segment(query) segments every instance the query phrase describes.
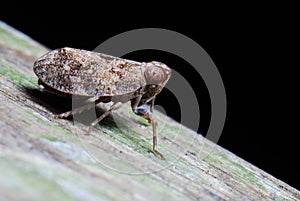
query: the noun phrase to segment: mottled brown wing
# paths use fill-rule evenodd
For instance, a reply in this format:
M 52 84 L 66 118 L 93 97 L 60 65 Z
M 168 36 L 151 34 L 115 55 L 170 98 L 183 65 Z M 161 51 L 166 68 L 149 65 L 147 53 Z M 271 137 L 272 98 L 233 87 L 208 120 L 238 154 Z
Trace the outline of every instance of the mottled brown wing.
M 99 53 L 88 51 L 71 48 L 60 48 L 62 49 L 53 50 L 39 58 L 34 64 L 34 71 L 35 73 L 41 81 L 41 82 L 54 89 L 64 93 L 82 96 L 117 96 L 132 93 L 134 92 L 144 84 L 143 68 L 142 63 L 123 59 Z

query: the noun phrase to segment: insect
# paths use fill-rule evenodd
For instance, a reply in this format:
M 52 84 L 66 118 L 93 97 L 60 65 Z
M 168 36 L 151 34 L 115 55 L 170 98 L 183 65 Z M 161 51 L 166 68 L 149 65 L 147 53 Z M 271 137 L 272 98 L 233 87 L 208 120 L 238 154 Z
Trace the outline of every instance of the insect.
M 123 103 L 130 101 L 132 110 L 136 114 L 146 119 L 152 125 L 153 141 L 153 153 L 163 160 L 164 156 L 157 150 L 156 122 L 152 114 L 156 95 L 161 92 L 171 76 L 171 69 L 164 64 L 156 61 L 146 63 L 133 61 L 95 52 L 65 47 L 51 51 L 42 56 L 35 61 L 33 69 L 39 79 L 38 83 L 43 86 L 46 90 L 65 95 L 71 95 L 89 97 L 93 99 L 92 104 L 87 104 L 81 107 L 75 109 L 55 116 L 57 118 L 65 118 L 82 112 L 90 108 L 100 102 L 113 102 L 113 105 L 103 114 L 90 125 L 94 126 L 114 110 L 120 108 Z M 142 106 L 150 104 L 149 110 Z

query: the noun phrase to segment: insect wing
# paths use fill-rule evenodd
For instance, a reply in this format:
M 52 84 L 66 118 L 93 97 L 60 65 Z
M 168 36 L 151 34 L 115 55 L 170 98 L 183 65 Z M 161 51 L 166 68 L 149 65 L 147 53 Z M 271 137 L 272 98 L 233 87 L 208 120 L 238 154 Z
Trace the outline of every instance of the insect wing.
M 118 96 L 133 93 L 144 84 L 143 68 L 142 63 L 123 59 L 99 53 L 71 48 L 60 48 L 62 49 L 53 50 L 39 58 L 34 65 L 34 71 L 39 78 L 41 82 L 54 89 L 64 93 L 82 96 Z

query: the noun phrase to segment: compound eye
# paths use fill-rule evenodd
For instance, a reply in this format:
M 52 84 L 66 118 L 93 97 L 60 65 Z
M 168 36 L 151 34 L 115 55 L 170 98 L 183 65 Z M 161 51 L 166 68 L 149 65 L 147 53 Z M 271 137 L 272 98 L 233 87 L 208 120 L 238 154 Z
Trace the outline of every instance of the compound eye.
M 158 85 L 163 82 L 165 81 L 166 77 L 164 70 L 161 68 L 151 64 L 148 64 L 148 65 L 145 70 L 145 77 L 147 81 L 147 84 L 151 84 Z

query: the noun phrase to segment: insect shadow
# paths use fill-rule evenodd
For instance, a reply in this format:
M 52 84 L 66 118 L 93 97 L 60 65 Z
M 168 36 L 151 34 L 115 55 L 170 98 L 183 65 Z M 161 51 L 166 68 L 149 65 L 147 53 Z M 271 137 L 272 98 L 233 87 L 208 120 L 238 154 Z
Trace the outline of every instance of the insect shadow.
M 46 108 L 53 113 L 53 117 L 66 111 L 70 111 L 75 108 L 83 105 L 87 103 L 88 98 L 85 98 L 68 95 L 61 95 L 57 93 L 52 93 L 47 91 L 43 91 L 36 89 L 29 88 L 25 88 L 26 93 L 33 99 L 33 101 Z M 100 105 L 94 105 L 96 106 L 79 114 L 77 114 L 73 117 L 71 116 L 66 119 L 71 121 L 75 119 L 78 122 L 88 126 L 97 118 L 103 114 L 106 110 L 98 106 Z M 99 123 L 109 127 L 116 127 L 117 125 L 113 119 L 112 115 L 109 115 Z

